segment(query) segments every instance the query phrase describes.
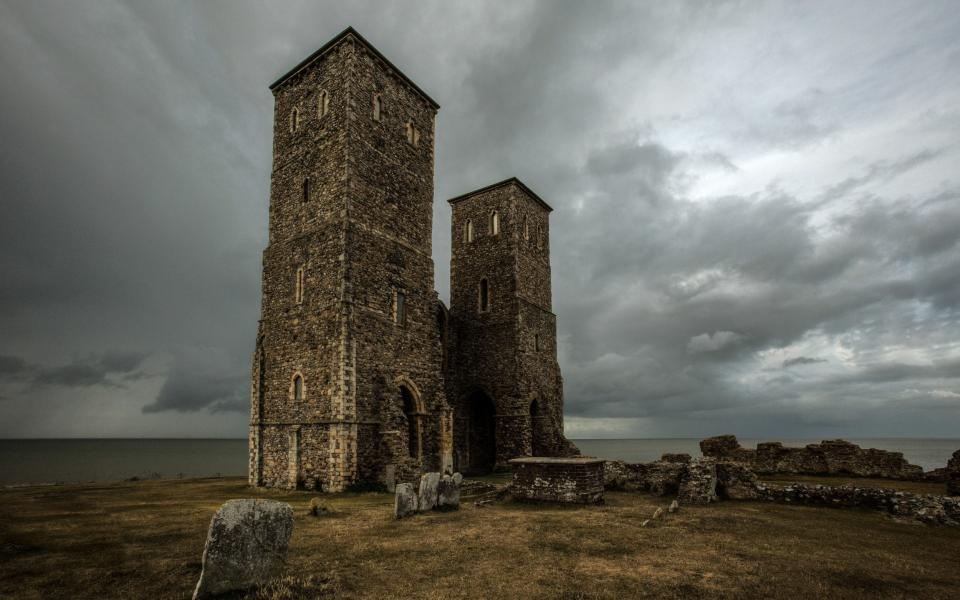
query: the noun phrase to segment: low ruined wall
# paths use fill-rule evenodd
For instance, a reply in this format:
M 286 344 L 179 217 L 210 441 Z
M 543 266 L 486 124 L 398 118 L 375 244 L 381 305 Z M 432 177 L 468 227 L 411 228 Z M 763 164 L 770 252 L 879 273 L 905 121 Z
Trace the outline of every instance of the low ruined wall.
M 901 453 L 875 449 L 865 449 L 844 440 L 829 440 L 799 448 L 784 447 L 780 442 L 758 443 L 756 450 L 742 448 L 734 435 L 725 435 L 701 440 L 700 445 L 703 455 L 721 460 L 743 463 L 759 474 L 849 475 L 863 477 L 874 477 L 907 480 L 924 479 L 923 469 L 906 461 Z
M 573 458 L 524 457 L 508 461 L 514 468 L 513 480 L 510 486 L 510 495 L 521 500 L 584 504 L 597 504 L 603 502 L 604 482 L 604 463 L 603 459 Z
M 953 454 L 946 467 L 946 473 L 947 493 L 954 496 L 960 496 L 960 450 L 956 450 Z
M 897 517 L 908 518 L 931 524 L 960 526 L 960 497 L 914 494 L 886 488 L 795 484 L 777 485 L 760 482 L 756 474 L 742 461 L 723 460 L 704 458 L 675 463 L 662 460 L 646 463 L 626 463 L 622 461 L 606 461 L 604 468 L 604 482 L 608 489 L 644 491 L 665 495 L 676 495 L 681 504 L 705 504 L 719 499 L 772 501 L 843 508 L 861 508 L 881 511 Z M 960 450 L 954 456 L 948 469 L 960 481 Z
M 922 495 L 902 492 L 887 488 L 864 488 L 844 485 L 840 486 L 812 485 L 795 484 L 783 486 L 768 484 L 762 484 L 757 487 L 758 499 L 764 500 L 841 508 L 863 508 L 877 510 L 888 513 L 894 516 L 914 519 L 925 523 L 960 526 L 960 498 L 932 495 Z
M 658 461 L 647 463 L 627 463 L 623 461 L 606 461 L 604 465 L 604 486 L 608 489 L 651 492 L 660 495 L 674 495 L 678 493 L 680 483 L 687 469 L 688 455 L 686 462 L 667 460 L 671 455 L 666 455 Z

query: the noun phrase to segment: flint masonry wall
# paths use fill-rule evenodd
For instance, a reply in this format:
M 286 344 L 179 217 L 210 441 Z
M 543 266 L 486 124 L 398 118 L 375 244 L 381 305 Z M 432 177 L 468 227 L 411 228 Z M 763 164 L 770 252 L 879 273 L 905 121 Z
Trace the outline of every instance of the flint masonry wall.
M 476 239 L 467 249 L 454 240 L 452 307 L 449 314 L 439 301 L 433 283 L 432 236 L 435 103 L 353 29 L 347 29 L 271 86 L 275 98 L 273 160 L 269 214 L 269 241 L 263 255 L 262 307 L 252 364 L 249 480 L 252 485 L 339 491 L 355 484 L 415 482 L 423 471 L 452 471 L 455 447 L 468 458 L 470 445 L 490 442 L 491 464 L 504 465 L 509 458 L 532 453 L 562 455 L 577 452 L 562 434 L 562 382 L 556 359 L 556 323 L 550 304 L 548 206 L 516 179 L 486 188 L 487 192 L 454 207 L 454 218 L 475 211 Z M 469 395 L 476 391 L 491 399 L 490 424 L 471 417 Z M 489 281 L 491 310 L 478 315 L 474 293 L 480 277 Z M 499 210 L 500 235 L 488 236 L 489 210 Z
M 471 405 L 481 393 L 494 404 L 496 465 L 505 467 L 509 459 L 519 456 L 563 456 L 579 453 L 563 435 L 562 424 L 563 397 L 562 380 L 556 357 L 556 319 L 551 310 L 551 280 L 549 256 L 549 207 L 516 178 L 449 200 L 453 208 L 452 228 L 451 293 L 447 394 L 454 409 L 455 456 L 466 463 L 475 452 L 471 428 L 478 428 Z M 486 282 L 487 306 L 483 306 L 481 283 Z M 492 216 L 496 212 L 500 230 L 494 233 Z
M 875 449 L 865 449 L 844 440 L 829 440 L 799 448 L 784 447 L 780 442 L 759 443 L 756 450 L 742 448 L 734 435 L 725 435 L 702 440 L 700 444 L 704 456 L 745 463 L 757 473 L 764 474 L 784 473 L 820 475 L 833 474 L 900 479 L 922 479 L 924 474 L 921 467 L 911 464 L 903 458 L 902 453 Z
M 437 106 L 356 33 L 348 30 L 330 42 L 306 63 L 274 85 L 274 164 L 271 185 L 269 243 L 264 253 L 262 312 L 253 360 L 250 447 L 250 482 L 255 485 L 320 488 L 337 492 L 354 483 L 415 478 L 421 469 L 436 470 L 449 465 L 452 447 L 449 410 L 444 393 L 431 252 L 433 177 L 433 125 Z M 303 269 L 302 301 L 296 301 L 297 271 Z M 301 398 L 295 398 L 295 376 L 303 377 Z M 418 131 L 415 145 L 408 135 L 410 125 Z M 403 313 L 398 312 L 398 293 L 402 295 Z
M 514 469 L 510 492 L 515 498 L 523 500 L 583 504 L 597 504 L 603 502 L 604 483 L 604 460 L 577 457 L 564 458 L 525 457 L 509 460 Z

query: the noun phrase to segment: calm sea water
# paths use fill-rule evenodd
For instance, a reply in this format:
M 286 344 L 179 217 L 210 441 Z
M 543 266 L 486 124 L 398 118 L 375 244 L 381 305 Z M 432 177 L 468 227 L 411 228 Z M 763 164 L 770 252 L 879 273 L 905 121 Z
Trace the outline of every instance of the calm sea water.
M 135 477 L 161 477 L 244 476 L 247 469 L 247 440 L 241 439 L 71 439 L 67 440 L 0 440 L 0 485 L 32 484 L 66 482 L 113 481 Z M 584 455 L 635 462 L 656 460 L 663 453 L 685 452 L 695 456 L 699 455 L 698 439 L 674 439 L 574 440 Z M 863 447 L 871 447 L 902 452 L 909 461 L 928 470 L 944 466 L 951 454 L 960 447 L 960 439 L 934 439 L 891 438 L 887 439 L 850 439 Z M 790 446 L 800 446 L 820 440 L 779 440 Z M 753 447 L 759 440 L 744 439 L 740 442 L 747 447 Z

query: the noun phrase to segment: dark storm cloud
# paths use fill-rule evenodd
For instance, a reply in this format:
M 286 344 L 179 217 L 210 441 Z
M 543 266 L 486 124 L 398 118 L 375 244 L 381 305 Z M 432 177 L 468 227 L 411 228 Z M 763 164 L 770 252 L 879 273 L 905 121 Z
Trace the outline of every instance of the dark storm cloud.
M 13 377 L 20 376 L 30 371 L 30 366 L 25 360 L 19 357 L 12 356 L 0 355 L 0 377 Z
M 785 369 L 793 366 L 798 366 L 829 362 L 825 359 L 800 356 L 784 360 L 782 364 Z M 788 379 L 783 382 L 789 383 L 793 381 Z
M 209 3 L 172 5 L 109 1 L 95 4 L 0 3 L 0 66 L 6 77 L 0 100 L 0 192 L 6 212 L 0 222 L 0 384 L 5 398 L 1 435 L 33 426 L 35 409 L 24 389 L 41 390 L 51 405 L 68 406 L 62 418 L 48 414 L 45 435 L 112 408 L 116 431 L 150 435 L 244 435 L 270 179 L 272 99 L 265 86 L 346 26 L 354 25 L 443 106 L 438 116 L 433 249 L 441 298 L 448 295 L 449 209 L 442 199 L 516 174 L 554 206 L 551 221 L 554 298 L 567 412 L 580 432 L 605 433 L 590 423 L 627 422 L 623 435 L 692 435 L 716 429 L 792 433 L 864 426 L 864 432 L 955 427 L 960 331 L 960 224 L 958 166 L 960 79 L 956 73 L 960 21 L 950 2 L 904 7 L 853 2 L 831 7 L 781 4 L 735 8 L 724 3 L 530 2 L 498 3 Z
M 30 382 L 34 387 L 48 385 L 72 387 L 86 387 L 98 385 L 121 387 L 117 382 L 107 378 L 111 375 L 121 375 L 126 379 L 137 378 L 147 375 L 137 369 L 146 357 L 145 353 L 127 352 L 109 352 L 103 355 L 77 360 L 71 363 L 54 367 L 46 367 L 28 362 L 21 357 L 0 356 L 0 379 L 12 382 L 23 381 Z
M 207 348 L 189 348 L 176 357 L 167 377 L 155 400 L 142 408 L 144 414 L 168 411 L 188 413 L 206 410 L 213 413 L 228 412 L 245 412 L 249 410 L 248 392 L 249 388 L 248 372 L 237 369 L 233 361 L 221 351 Z

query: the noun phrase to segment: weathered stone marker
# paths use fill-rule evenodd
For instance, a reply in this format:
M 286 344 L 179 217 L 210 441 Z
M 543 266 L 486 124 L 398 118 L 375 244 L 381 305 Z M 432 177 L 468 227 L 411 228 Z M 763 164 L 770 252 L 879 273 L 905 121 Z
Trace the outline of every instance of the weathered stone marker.
M 454 476 L 444 475 L 440 480 L 437 488 L 438 492 L 436 509 L 443 511 L 457 510 L 459 508 L 460 492 L 460 487 Z
M 440 473 L 436 472 L 429 472 L 422 475 L 419 486 L 418 505 L 419 512 L 425 512 L 433 509 L 437 505 L 438 487 L 440 480 Z
M 293 529 L 293 510 L 289 504 L 270 500 L 250 499 L 227 500 L 217 511 L 211 521 L 202 559 L 202 572 L 194 592 L 193 599 L 198 600 L 231 591 L 245 589 L 264 583 L 280 574 L 285 562 L 289 542 Z
M 395 486 L 395 500 L 394 513 L 397 518 L 402 518 L 416 514 L 418 507 L 418 498 L 412 484 L 408 483 L 400 483 Z

